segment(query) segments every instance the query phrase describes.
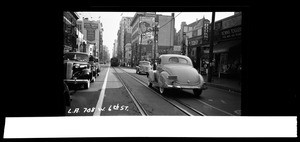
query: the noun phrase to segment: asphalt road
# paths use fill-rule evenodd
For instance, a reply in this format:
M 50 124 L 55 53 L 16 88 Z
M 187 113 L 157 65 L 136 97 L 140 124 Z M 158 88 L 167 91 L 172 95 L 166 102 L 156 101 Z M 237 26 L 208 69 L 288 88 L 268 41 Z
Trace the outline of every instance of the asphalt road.
M 157 89 L 153 88 L 151 90 L 142 84 L 147 84 L 147 79 L 146 75 L 139 75 L 135 73 L 135 69 L 118 67 L 116 68 L 112 68 L 108 64 L 103 66 L 99 76 L 97 77 L 95 82 L 91 83 L 91 87 L 88 89 L 83 89 L 71 90 L 72 98 L 71 106 L 66 109 L 66 116 L 119 116 L 117 115 L 125 116 L 138 116 L 142 115 L 126 88 L 133 94 L 135 99 L 140 103 L 140 105 L 145 111 L 147 115 L 162 116 L 176 116 L 187 115 L 165 100 L 165 98 L 179 105 L 180 102 L 197 110 L 208 116 L 220 116 L 241 115 L 241 94 L 228 91 L 212 87 L 208 87 L 208 89 L 203 91 L 203 94 L 198 98 L 194 96 L 191 90 L 173 91 L 168 94 L 169 95 L 159 96 Z M 181 108 L 187 109 L 185 106 L 181 105 Z M 127 86 L 125 87 L 123 83 Z

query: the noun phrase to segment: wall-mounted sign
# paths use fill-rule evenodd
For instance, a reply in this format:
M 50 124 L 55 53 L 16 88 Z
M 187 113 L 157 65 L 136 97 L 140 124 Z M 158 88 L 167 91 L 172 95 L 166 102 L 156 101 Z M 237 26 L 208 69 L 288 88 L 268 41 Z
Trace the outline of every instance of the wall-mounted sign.
M 87 40 L 90 41 L 94 41 L 95 39 L 95 30 L 89 29 L 87 29 Z
M 84 28 L 89 29 L 95 29 L 93 30 L 98 29 L 98 23 L 94 23 L 88 22 L 90 23 L 84 23 Z
M 140 17 L 139 29 L 140 33 L 152 32 L 152 27 L 154 26 L 155 18 L 153 17 Z
M 155 18 L 153 17 L 140 17 L 139 29 L 139 33 L 142 34 L 142 40 L 141 38 L 140 43 L 144 45 L 148 45 L 152 44 L 154 39 L 154 35 L 153 28 L 152 29 L 154 22 Z
M 195 38 L 187 39 L 189 40 L 188 43 L 189 46 L 194 46 L 202 44 L 202 36 L 199 36 Z
M 144 45 L 148 45 L 153 43 L 154 36 L 153 36 L 152 32 L 148 32 L 142 35 L 142 41 L 139 42 Z
M 221 39 L 231 39 L 240 38 L 242 33 L 242 27 L 240 26 L 236 26 L 238 27 L 233 27 L 228 29 L 222 30 L 220 31 L 221 35 Z

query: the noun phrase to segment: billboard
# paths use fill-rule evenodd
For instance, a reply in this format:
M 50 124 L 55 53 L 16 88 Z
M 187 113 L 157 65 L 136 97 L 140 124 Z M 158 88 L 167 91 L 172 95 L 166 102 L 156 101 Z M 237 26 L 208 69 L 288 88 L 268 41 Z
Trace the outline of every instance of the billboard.
M 140 23 L 138 24 L 139 28 L 138 27 L 139 31 L 140 35 L 141 33 L 141 37 L 139 37 L 140 41 L 141 44 L 144 45 L 149 45 L 153 43 L 154 36 L 152 35 L 154 34 L 152 26 L 153 28 L 155 21 L 155 17 L 140 17 Z
M 86 33 L 87 37 L 87 40 L 90 41 L 94 41 L 95 39 L 95 30 L 91 29 L 87 29 L 87 35 Z
M 87 32 L 86 36 L 87 35 L 86 39 L 89 41 L 95 41 L 95 30 L 99 29 L 98 28 L 98 23 L 89 22 L 85 22 L 84 24 L 84 28 L 85 28 Z

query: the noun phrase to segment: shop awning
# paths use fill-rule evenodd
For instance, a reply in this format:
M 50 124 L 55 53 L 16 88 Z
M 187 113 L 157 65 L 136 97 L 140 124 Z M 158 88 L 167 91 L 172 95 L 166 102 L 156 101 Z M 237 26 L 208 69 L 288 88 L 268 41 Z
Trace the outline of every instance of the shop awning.
M 219 43 L 214 46 L 213 53 L 217 53 L 228 52 L 230 48 L 236 46 L 241 43 L 241 40 L 233 40 L 229 41 L 221 42 Z M 205 54 L 209 53 L 209 49 L 207 49 L 203 51 L 205 52 L 203 53 L 207 53 Z

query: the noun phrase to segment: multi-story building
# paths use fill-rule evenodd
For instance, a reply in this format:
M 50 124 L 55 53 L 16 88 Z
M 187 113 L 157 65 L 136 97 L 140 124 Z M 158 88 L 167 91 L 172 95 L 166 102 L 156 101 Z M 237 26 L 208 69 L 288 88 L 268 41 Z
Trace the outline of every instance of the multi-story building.
M 131 49 L 131 43 L 127 43 L 125 46 L 125 65 L 128 66 L 131 64 L 131 52 L 132 54 Z
M 200 71 L 202 65 L 201 58 L 203 54 L 202 53 L 205 47 L 209 43 L 208 36 L 208 30 L 210 22 L 207 18 L 206 20 L 203 16 L 203 18 L 183 27 L 184 27 L 183 31 L 185 34 L 185 38 L 183 35 L 182 37 L 186 39 L 183 45 L 184 45 L 188 48 L 184 48 L 187 56 L 189 56 L 193 62 L 195 68 L 199 71 Z
M 101 61 L 106 62 L 108 62 L 110 59 L 109 51 L 107 46 L 103 45 L 103 60 Z
M 175 27 L 174 14 L 171 15 L 173 16 L 159 15 L 155 14 L 157 13 L 149 12 L 137 12 L 134 16 L 130 24 L 132 28 L 131 45 L 132 52 L 131 56 L 132 66 L 138 63 L 138 61 L 143 60 L 152 60 L 154 57 L 154 47 L 153 43 L 154 37 L 154 33 L 153 29 L 155 24 L 155 17 L 157 17 L 158 25 L 158 33 L 157 31 L 158 40 L 156 48 L 156 58 L 158 58 L 160 54 L 163 54 L 168 53 L 173 50 L 175 32 L 174 31 Z
M 116 39 L 115 38 L 113 45 L 113 50 L 112 57 L 117 57 L 117 51 L 118 43 Z
M 236 77 L 238 73 L 238 68 L 242 63 L 241 51 L 241 47 L 242 13 L 240 12 L 235 12 L 235 14 L 233 15 L 217 21 L 215 21 L 213 43 L 213 63 L 212 61 L 214 75 L 220 77 L 224 76 L 229 77 Z M 188 53 L 185 55 L 189 56 L 192 60 L 195 68 L 199 71 L 205 72 L 205 70 L 208 65 L 210 42 L 210 36 L 211 32 L 210 28 L 211 24 L 209 20 L 203 18 L 188 25 L 182 21 L 181 28 L 177 34 L 177 44 L 181 45 L 183 53 Z
M 235 12 L 234 15 L 225 18 L 217 21 L 215 23 L 214 34 L 213 43 L 214 41 L 213 52 L 213 65 L 214 75 L 219 77 L 223 77 L 236 78 L 240 77 L 240 68 L 242 64 L 242 57 L 241 53 L 242 47 L 242 12 Z M 209 55 L 209 44 L 206 49 L 205 47 L 203 51 L 204 52 L 203 57 L 202 57 L 204 61 L 208 61 Z
M 77 43 L 78 33 L 79 35 L 78 30 L 76 26 L 76 21 L 79 17 L 75 12 L 71 12 L 68 11 L 64 12 L 63 13 L 63 17 L 64 25 L 63 30 L 64 28 L 64 52 L 75 51 L 76 51 L 78 47 Z
M 101 61 L 103 54 L 103 41 L 102 37 L 103 33 L 103 27 L 101 22 L 99 21 L 101 20 L 94 21 L 96 20 L 89 20 L 88 18 L 84 18 L 83 16 L 82 20 L 77 20 L 77 26 L 83 35 L 84 39 L 86 42 L 86 46 L 80 46 L 82 47 L 78 50 L 81 52 L 89 53 L 89 54 L 99 58 Z
M 125 56 L 126 53 L 125 46 L 127 43 L 131 43 L 131 30 L 130 23 L 132 19 L 132 17 L 122 17 L 121 21 L 120 22 L 120 26 L 118 32 L 118 37 L 117 56 L 120 60 L 122 65 L 123 64 L 126 63 L 131 60 L 127 58 Z

